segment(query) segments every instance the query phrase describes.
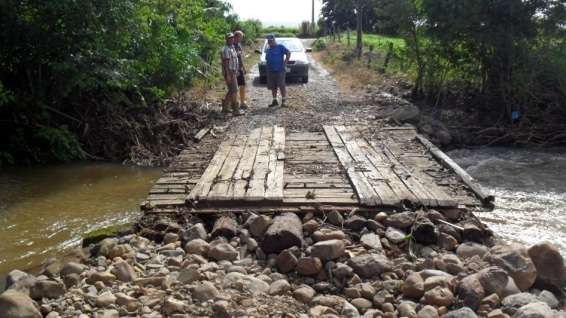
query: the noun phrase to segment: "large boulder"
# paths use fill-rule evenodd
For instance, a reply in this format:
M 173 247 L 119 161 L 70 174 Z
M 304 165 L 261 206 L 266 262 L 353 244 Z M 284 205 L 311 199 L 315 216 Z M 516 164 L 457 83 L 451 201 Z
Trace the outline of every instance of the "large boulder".
M 0 295 L 0 315 L 4 318 L 43 318 L 40 312 L 31 298 L 24 294 L 14 290 L 9 290 Z
M 546 241 L 532 246 L 528 249 L 528 253 L 535 266 L 537 273 L 537 283 L 543 286 L 562 291 L 566 285 L 566 270 L 564 260 L 556 246 L 550 242 Z
M 213 246 L 212 246 L 208 252 L 208 257 L 209 257 L 217 261 L 228 260 L 233 261 L 237 259 L 239 255 L 238 251 L 231 245 L 228 243 L 219 243 Z
M 536 279 L 537 273 L 535 266 L 528 254 L 527 249 L 522 245 L 514 243 L 509 245 L 501 245 L 495 246 L 484 256 L 484 260 L 493 265 L 498 266 L 505 270 L 514 280 L 518 288 L 522 291 L 526 291 L 532 286 Z
M 485 291 L 486 295 L 489 295 L 495 293 L 499 296 L 502 297 L 504 294 L 505 287 L 507 286 L 509 278 L 506 272 L 502 268 L 495 266 L 494 266 L 480 270 L 477 274 L 478 278 Z

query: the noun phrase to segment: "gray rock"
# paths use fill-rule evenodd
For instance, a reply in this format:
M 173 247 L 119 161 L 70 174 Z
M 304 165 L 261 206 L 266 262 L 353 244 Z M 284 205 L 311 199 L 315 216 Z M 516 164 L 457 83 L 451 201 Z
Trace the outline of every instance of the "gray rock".
M 364 313 L 369 309 L 372 308 L 372 302 L 364 298 L 358 298 L 351 300 L 351 304 L 359 310 L 359 312 Z
M 557 309 L 559 306 L 559 302 L 557 298 L 552 292 L 545 290 L 543 290 L 537 297 L 540 301 L 546 303 L 549 307 L 553 309 Z
M 426 305 L 419 310 L 417 314 L 417 318 L 439 318 L 438 310 L 434 307 L 429 305 Z
M 364 255 L 356 256 L 352 258 L 348 261 L 348 265 L 353 269 L 356 274 L 363 278 L 369 278 L 375 276 L 377 276 L 386 271 L 390 271 L 392 267 L 391 263 L 386 256 L 379 254 L 366 254 Z
M 214 284 L 208 281 L 205 281 L 198 284 L 191 290 L 193 299 L 195 299 L 201 302 L 207 301 L 213 299 L 219 295 L 219 292 L 214 285 Z
M 91 273 L 87 280 L 87 283 L 92 284 L 94 284 L 99 281 L 105 283 L 103 284 L 109 285 L 117 279 L 115 275 L 109 272 L 93 272 L 95 273 Z
M 502 305 L 508 307 L 519 308 L 525 305 L 536 302 L 540 302 L 539 301 L 535 295 L 529 293 L 523 292 L 525 293 L 521 293 L 505 297 L 502 301 Z
M 58 298 L 65 294 L 65 287 L 63 283 L 57 281 L 47 280 L 40 280 L 36 282 L 36 283 L 30 291 L 32 295 L 30 295 L 32 299 L 53 298 Z
M 219 243 L 211 247 L 208 253 L 208 257 L 213 259 L 217 261 L 229 260 L 232 261 L 238 259 L 239 254 L 233 246 L 227 243 Z
M 458 286 L 458 294 L 464 305 L 473 309 L 474 310 L 478 309 L 481 301 L 486 295 L 485 291 L 479 279 L 477 274 L 476 274 L 465 277 Z
M 438 307 L 443 306 L 450 307 L 454 302 L 454 296 L 450 289 L 441 287 L 436 287 L 432 289 L 425 292 L 424 296 L 424 303 L 430 305 Z
M 299 217 L 293 213 L 284 213 L 274 218 L 273 222 L 264 235 L 264 239 L 261 245 L 262 248 L 265 253 L 278 253 L 285 249 L 295 246 L 302 247 L 303 235 L 302 223 Z
M 350 303 L 346 301 L 343 306 L 341 313 L 341 317 L 356 318 L 360 317 L 360 314 L 358 310 L 355 306 Z
M 314 232 L 312 236 L 313 240 L 318 242 L 320 241 L 331 240 L 335 239 L 342 240 L 346 238 L 345 232 L 338 230 L 320 229 L 322 230 L 316 231 Z
M 101 256 L 109 257 L 110 254 L 112 250 L 118 243 L 118 239 L 114 238 L 107 238 L 103 240 L 98 244 L 99 248 L 98 251 L 98 255 L 103 255 Z
M 470 242 L 466 242 L 461 244 L 460 244 L 456 250 L 457 255 L 462 259 L 470 258 L 477 255 L 481 258 L 486 254 L 488 253 L 489 249 L 489 248 L 483 245 L 476 243 Z
M 478 272 L 477 275 L 478 278 L 485 291 L 485 294 L 488 295 L 495 293 L 500 296 L 502 296 L 504 290 L 507 285 L 509 278 L 506 272 L 502 268 L 494 266 L 496 267 L 492 267 L 486 268 Z
M 440 247 L 448 251 L 453 251 L 457 248 L 458 244 L 458 242 L 456 238 L 446 233 L 441 233 L 439 234 L 438 243 L 439 247 Z
M 180 238 L 178 234 L 169 232 L 170 233 L 166 233 L 163 239 L 163 243 L 166 244 L 177 242 L 179 239 Z
M 169 298 L 166 298 L 163 304 L 163 311 L 167 316 L 171 316 L 172 314 L 179 313 L 184 313 L 187 307 L 187 305 L 182 301 L 171 297 L 167 297 Z
M 272 223 L 273 222 L 272 218 L 266 215 L 255 215 L 250 217 L 248 221 L 249 229 L 250 233 L 255 237 L 259 238 L 263 238 L 264 235 L 267 230 Z
M 194 239 L 190 241 L 185 245 L 185 249 L 186 253 L 191 254 L 195 254 L 205 256 L 208 252 L 210 248 L 210 244 L 204 240 L 202 239 Z
M 344 227 L 351 230 L 355 231 L 359 231 L 364 228 L 367 222 L 367 219 L 361 216 L 357 215 L 353 215 L 344 221 Z
M 17 291 L 13 290 L 8 290 L 0 295 L 0 312 L 4 317 L 9 318 L 42 318 L 43 316 L 36 307 L 32 299 L 26 295 Z
M 333 210 L 327 214 L 327 219 L 329 223 L 340 227 L 342 226 L 344 222 L 344 218 L 341 213 L 335 210 Z
M 456 310 L 451 311 L 440 317 L 445 318 L 477 318 L 477 316 L 471 309 L 467 307 L 463 307 L 463 308 Z
M 333 271 L 334 274 L 336 278 L 341 279 L 349 278 L 353 276 L 354 275 L 354 271 L 351 267 L 347 265 L 342 263 L 338 263 Z
M 311 255 L 319 258 L 323 261 L 328 261 L 336 259 L 344 255 L 345 249 L 345 243 L 341 240 L 330 240 L 318 242 L 312 246 Z
M 291 287 L 288 281 L 284 279 L 280 279 L 275 281 L 270 285 L 268 293 L 271 295 L 281 295 L 287 293 L 291 288 Z
M 389 227 L 391 227 L 399 229 L 406 229 L 410 228 L 413 224 L 415 220 L 416 216 L 416 213 L 412 212 L 403 212 L 401 213 L 397 213 L 389 215 L 385 221 L 385 225 Z
M 281 273 L 286 273 L 290 272 L 295 269 L 298 263 L 298 259 L 297 258 L 290 250 L 286 249 L 279 254 L 276 260 L 277 267 Z
M 510 245 L 503 245 L 495 246 L 484 256 L 484 260 L 493 265 L 503 268 L 514 280 L 517 286 L 521 291 L 525 291 L 531 287 L 535 281 L 537 276 L 537 272 L 533 262 L 530 258 L 526 248 L 519 244 L 514 243 Z
M 563 290 L 566 286 L 566 269 L 563 257 L 561 255 L 556 245 L 547 241 L 533 246 L 528 249 L 528 254 L 533 262 L 537 271 L 537 282 L 541 285 L 560 290 Z
M 400 317 L 415 318 L 417 318 L 417 313 L 415 309 L 416 306 L 417 305 L 411 302 L 404 301 L 399 304 L 399 305 L 397 309 L 398 312 Z
M 66 276 L 70 274 L 82 274 L 88 267 L 85 265 L 78 263 L 74 262 L 70 262 L 66 264 L 65 264 L 61 270 L 60 273 L 61 276 Z
M 96 297 L 96 298 L 95 302 L 97 307 L 107 307 L 116 303 L 117 297 L 116 297 L 110 292 L 105 292 Z
M 229 314 L 228 310 L 229 308 L 229 302 L 224 300 L 220 300 L 215 302 L 212 306 L 213 314 L 213 318 L 229 318 L 233 317 Z
M 406 122 L 415 124 L 419 122 L 420 116 L 420 111 L 418 107 L 412 104 L 406 103 L 401 106 L 389 114 L 390 118 L 400 123 L 404 123 Z
M 424 281 L 419 273 L 410 273 L 407 277 L 402 287 L 402 292 L 405 297 L 413 299 L 420 299 L 424 294 Z
M 226 275 L 223 280 L 223 284 L 224 288 L 233 288 L 237 289 L 241 291 L 248 291 L 255 295 L 262 293 L 268 293 L 270 285 L 261 280 L 251 276 L 242 274 L 237 272 L 233 272 Z
M 130 282 L 136 279 L 137 278 L 137 274 L 131 265 L 130 265 L 125 261 L 121 261 L 114 264 L 114 268 L 113 273 L 118 279 L 119 280 L 125 282 Z
M 106 310 L 98 311 L 94 313 L 94 318 L 119 318 L 119 316 L 120 316 L 118 311 L 114 309 L 108 309 Z
M 399 244 L 405 241 L 407 235 L 402 231 L 398 229 L 392 227 L 388 227 L 385 234 L 386 238 L 390 241 L 395 244 Z
M 294 298 L 306 304 L 310 303 L 316 294 L 316 291 L 312 288 L 311 287 L 306 285 L 302 285 L 302 286 L 294 290 L 293 294 Z
M 554 314 L 550 307 L 546 303 L 540 302 L 531 303 L 520 307 L 517 311 L 513 316 L 513 318 L 553 318 Z
M 178 281 L 182 283 L 183 284 L 189 284 L 203 279 L 203 275 L 201 274 L 199 270 L 199 266 L 197 264 L 193 264 L 183 269 L 179 272 Z
M 10 288 L 12 285 L 16 283 L 20 280 L 29 276 L 29 274 L 19 270 L 12 270 L 7 274 L 6 281 L 6 288 Z
M 315 257 L 304 257 L 299 259 L 297 265 L 296 269 L 298 273 L 304 276 L 312 276 L 318 274 L 322 269 L 322 263 L 320 259 Z
M 208 236 L 207 232 L 203 224 L 202 223 L 198 223 L 190 227 L 185 231 L 182 234 L 183 241 L 188 242 L 197 239 L 205 240 L 206 241 Z
M 381 243 L 380 238 L 377 234 L 373 233 L 367 233 L 363 235 L 362 236 L 360 240 L 360 241 L 364 247 L 368 248 L 367 249 L 379 251 L 383 251 L 383 248 Z

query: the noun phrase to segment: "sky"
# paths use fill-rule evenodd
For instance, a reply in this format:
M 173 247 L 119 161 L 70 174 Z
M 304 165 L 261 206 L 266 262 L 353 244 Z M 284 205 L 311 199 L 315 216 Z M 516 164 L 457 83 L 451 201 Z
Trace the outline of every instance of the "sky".
M 271 25 L 278 26 L 282 25 L 287 26 L 297 26 L 303 21 L 311 21 L 312 0 L 226 0 L 233 5 L 233 11 L 243 19 L 259 19 L 265 27 Z M 322 0 L 315 0 L 315 19 L 318 20 Z

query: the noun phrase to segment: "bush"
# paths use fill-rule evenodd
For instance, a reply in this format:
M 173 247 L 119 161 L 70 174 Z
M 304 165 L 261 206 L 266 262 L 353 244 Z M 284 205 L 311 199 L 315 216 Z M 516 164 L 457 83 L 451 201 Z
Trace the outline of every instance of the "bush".
M 319 38 L 315 40 L 313 44 L 313 49 L 317 51 L 320 51 L 326 49 L 327 45 L 325 40 L 323 38 Z

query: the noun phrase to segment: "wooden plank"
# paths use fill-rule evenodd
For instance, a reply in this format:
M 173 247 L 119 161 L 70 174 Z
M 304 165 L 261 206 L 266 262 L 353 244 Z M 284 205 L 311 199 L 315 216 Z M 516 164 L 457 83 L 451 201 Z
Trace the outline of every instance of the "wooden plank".
M 228 139 L 221 143 L 218 150 L 215 154 L 210 163 L 201 177 L 198 183 L 188 196 L 187 199 L 191 201 L 198 200 L 206 198 L 213 184 L 216 177 L 228 155 L 232 146 L 236 139 L 235 136 L 229 136 Z
M 270 151 L 273 135 L 273 127 L 263 127 L 261 138 L 255 160 L 248 189 L 246 193 L 245 200 L 252 201 L 260 201 L 264 199 L 265 195 L 265 189 L 266 177 L 268 172 Z
M 492 206 L 495 199 L 493 195 L 486 194 L 480 186 L 479 182 L 471 176 L 455 162 L 443 152 L 422 135 L 417 135 L 417 139 L 432 153 L 434 157 L 438 160 L 446 167 L 455 172 L 458 176 L 472 191 L 481 200 L 483 204 L 488 206 Z
M 287 204 L 357 204 L 359 203 L 357 198 L 316 198 L 312 199 L 300 198 L 289 198 L 285 197 L 283 202 Z
M 211 128 L 207 127 L 209 128 L 204 128 L 200 130 L 199 131 L 193 138 L 193 139 L 195 142 L 199 142 L 210 132 Z
M 269 170 L 266 181 L 265 199 L 270 200 L 283 201 L 284 170 L 285 158 L 284 154 L 285 146 L 285 128 L 275 126 L 273 129 L 273 136 L 269 159 Z
M 229 190 L 229 196 L 231 196 L 232 200 L 243 200 L 245 196 L 255 161 L 262 133 L 262 128 L 258 129 L 254 129 L 249 136 L 242 157 L 239 162 L 233 177 L 234 179 L 233 186 Z
M 367 146 L 366 148 L 364 144 L 364 149 L 366 152 L 367 157 L 376 169 L 380 172 L 382 176 L 388 180 L 388 185 L 395 193 L 400 200 L 405 201 L 405 200 L 414 203 L 420 203 L 416 196 L 410 191 L 404 183 L 392 169 L 392 164 L 383 153 L 380 148 L 371 147 L 365 140 Z
M 368 206 L 376 206 L 380 203 L 374 190 L 363 175 L 358 171 L 356 169 L 354 165 L 354 161 L 345 147 L 343 141 L 333 126 L 325 126 L 323 127 L 328 139 L 341 163 L 349 177 L 353 185 L 361 204 Z
M 365 151 L 364 152 L 360 146 L 366 144 L 360 137 L 355 138 L 342 126 L 337 126 L 336 129 L 340 134 L 350 154 L 355 161 L 357 166 L 362 170 L 362 174 L 368 181 L 368 182 L 373 188 L 380 200 L 379 205 L 392 206 L 396 206 L 402 202 L 390 187 L 387 182 L 387 180 L 372 164 L 367 157 Z
M 212 187 L 208 195 L 208 200 L 231 200 L 233 196 L 230 192 L 230 187 L 234 188 L 233 182 L 237 167 L 242 157 L 248 138 L 247 136 L 237 136 L 236 140 L 215 180 L 215 183 Z
M 424 206 L 433 207 L 437 207 L 439 206 L 438 202 L 426 189 L 419 181 L 417 177 L 410 172 L 397 158 L 395 154 L 387 146 L 383 146 L 384 153 L 387 157 L 392 163 L 392 168 L 395 173 L 400 179 L 407 187 L 418 199 Z M 373 143 L 369 143 L 375 148 L 376 147 Z

